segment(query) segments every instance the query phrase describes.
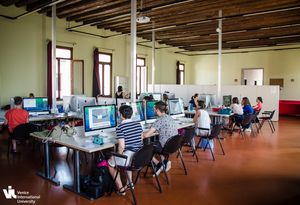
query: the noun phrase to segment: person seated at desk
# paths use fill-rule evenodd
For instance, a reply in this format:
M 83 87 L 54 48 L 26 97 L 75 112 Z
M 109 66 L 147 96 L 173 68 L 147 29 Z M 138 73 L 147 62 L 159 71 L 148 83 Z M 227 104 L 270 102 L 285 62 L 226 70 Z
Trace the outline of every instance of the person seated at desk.
M 232 103 L 230 107 L 232 111 L 233 115 L 232 116 L 231 115 L 229 119 L 230 121 L 228 127 L 232 127 L 233 123 L 236 122 L 241 122 L 243 120 L 243 116 L 244 112 L 243 113 L 243 108 L 239 103 L 239 101 L 237 97 L 235 97 L 232 99 Z
M 166 114 L 167 109 L 167 105 L 163 101 L 159 101 L 155 103 L 154 111 L 158 116 L 157 120 L 154 122 L 149 131 L 143 133 L 143 138 L 148 138 L 152 136 L 156 132 L 160 133 L 159 134 L 159 141 L 154 142 L 154 151 L 157 152 L 161 152 L 165 144 L 169 138 L 178 134 L 178 129 L 177 131 L 176 123 L 172 117 Z M 158 176 L 163 169 L 163 167 L 161 166 L 165 166 L 166 171 L 169 171 L 171 167 L 171 161 L 164 159 L 164 156 L 161 156 L 163 163 L 162 165 L 155 157 L 152 159 L 155 165 L 155 171 Z
M 242 101 L 243 109 L 243 113 L 244 117 L 246 115 L 253 114 L 254 112 L 253 108 L 252 107 L 248 98 L 249 97 L 243 97 Z
M 117 91 L 115 95 L 116 98 L 124 98 L 123 94 L 123 90 L 122 86 L 118 86 Z
M 257 97 L 256 101 L 257 103 L 257 105 L 253 106 L 254 111 L 257 113 L 262 109 L 262 104 L 263 102 L 262 97 Z
M 197 128 L 201 128 L 210 129 L 211 120 L 209 114 L 205 109 L 206 106 L 205 105 L 204 101 L 197 101 L 197 105 L 198 109 L 196 109 L 196 112 L 194 116 L 193 121 L 195 124 L 195 133 L 200 136 L 207 136 L 209 133 L 209 131 L 205 130 L 201 130 Z M 202 140 L 200 145 L 200 148 L 204 147 L 207 143 L 207 141 L 206 140 Z M 192 145 L 195 151 L 195 142 L 194 137 L 193 140 L 191 142 L 191 147 Z
M 35 98 L 34 94 L 33 93 L 29 93 L 29 98 Z
M 197 108 L 198 108 L 198 101 L 197 103 L 199 94 L 195 93 L 197 94 L 195 94 L 192 96 L 190 102 L 189 100 L 190 107 L 191 105 L 194 109 Z
M 14 101 L 15 107 L 12 109 L 11 109 L 5 113 L 5 119 L 4 124 L 7 125 L 8 125 L 9 134 L 11 135 L 16 127 L 21 124 L 28 123 L 29 121 L 29 114 L 26 110 L 22 109 L 22 104 L 23 100 L 20 96 L 16 96 L 15 98 L 14 96 Z M 12 143 L 13 147 L 12 152 L 17 152 L 16 147 L 16 140 L 14 139 L 12 139 Z
M 118 143 L 118 153 L 128 156 L 126 166 L 130 164 L 133 156 L 136 151 L 140 149 L 143 145 L 142 138 L 142 132 L 143 132 L 141 124 L 139 122 L 135 122 L 131 120 L 133 112 L 133 108 L 127 105 L 122 105 L 119 109 L 121 116 L 121 124 L 116 128 L 116 132 Z M 125 159 L 116 157 L 113 157 L 108 160 L 109 166 L 109 170 L 112 177 L 114 178 L 117 171 L 115 170 L 116 164 L 124 167 L 125 163 Z M 121 195 L 125 195 L 125 192 L 129 186 L 127 185 L 123 187 L 119 173 L 116 179 L 117 194 Z M 131 181 L 132 177 L 132 172 L 127 171 Z

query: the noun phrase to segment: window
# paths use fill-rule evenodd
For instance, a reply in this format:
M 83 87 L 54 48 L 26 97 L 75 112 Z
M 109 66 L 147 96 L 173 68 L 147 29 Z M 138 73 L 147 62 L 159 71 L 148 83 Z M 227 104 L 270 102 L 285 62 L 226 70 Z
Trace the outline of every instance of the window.
M 181 63 L 178 61 L 177 62 L 177 74 L 176 79 L 177 77 L 176 82 L 176 84 L 182 85 L 184 84 L 185 72 L 185 64 Z
M 136 69 L 137 67 L 136 74 L 137 78 L 136 79 L 136 91 L 137 97 L 142 93 L 146 92 L 147 90 L 147 69 L 146 65 L 145 58 L 137 58 L 137 64 Z
M 56 50 L 56 90 L 56 98 L 61 100 L 63 96 L 70 96 L 71 94 L 71 78 L 72 78 L 71 74 L 71 70 L 72 58 L 73 58 L 72 53 L 72 48 L 66 47 L 57 47 Z
M 112 54 L 106 53 L 100 53 L 99 51 L 99 80 L 100 96 L 111 97 L 112 95 Z

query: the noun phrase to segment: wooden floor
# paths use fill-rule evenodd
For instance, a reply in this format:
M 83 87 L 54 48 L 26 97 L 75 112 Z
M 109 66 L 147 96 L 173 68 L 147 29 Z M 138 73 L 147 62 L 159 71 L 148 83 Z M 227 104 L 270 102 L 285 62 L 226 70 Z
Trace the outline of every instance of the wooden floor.
M 172 156 L 172 168 L 169 172 L 170 185 L 167 185 L 161 174 L 160 179 L 163 190 L 161 195 L 157 190 L 151 175 L 146 178 L 140 177 L 135 189 L 139 205 L 170 205 L 201 204 L 210 205 L 214 204 L 231 205 L 236 204 L 241 205 L 300 204 L 300 118 L 286 118 L 282 117 L 279 123 L 275 123 L 276 131 L 273 135 L 266 123 L 262 131 L 256 138 L 247 136 L 244 140 L 236 132 L 232 137 L 223 133 L 225 138 L 223 142 L 226 154 L 225 156 L 221 155 L 221 151 L 215 142 L 216 161 L 212 161 L 209 151 L 205 152 L 198 150 L 199 162 L 197 163 L 190 153 L 183 151 L 189 175 L 185 175 L 177 159 Z M 79 205 L 96 204 L 108 205 L 113 204 L 131 204 L 131 196 L 129 191 L 125 197 L 115 195 L 107 196 L 94 201 L 90 201 L 63 189 L 61 186 L 55 186 L 39 177 L 34 173 L 41 168 L 41 160 L 38 152 L 33 153 L 31 149 L 22 150 L 22 156 L 16 156 L 7 161 L 6 152 L 6 143 L 5 136 L 1 136 L 0 165 L 0 188 L 4 189 L 9 185 L 18 190 L 28 191 L 34 195 L 42 196 L 35 204 L 61 204 L 75 204 Z M 56 178 L 62 183 L 72 183 L 72 161 L 69 157 L 69 165 L 65 159 L 67 151 L 63 148 L 56 149 L 55 161 L 57 172 Z M 16 204 L 16 201 L 4 199 L 4 195 L 1 190 L 0 197 L 0 205 Z M 82 169 L 89 165 L 82 163 Z

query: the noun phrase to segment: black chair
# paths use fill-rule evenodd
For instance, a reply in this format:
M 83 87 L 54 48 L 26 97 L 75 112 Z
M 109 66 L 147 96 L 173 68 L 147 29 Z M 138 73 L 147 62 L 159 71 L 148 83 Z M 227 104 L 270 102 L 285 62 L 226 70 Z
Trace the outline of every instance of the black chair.
M 153 151 L 153 143 L 145 145 L 136 152 L 135 153 L 132 158 L 131 164 L 128 166 L 126 166 L 127 156 L 116 153 L 112 153 L 112 156 L 118 157 L 126 159 L 124 165 L 122 166 L 118 165 L 116 166 L 117 170 L 116 176 L 114 178 L 114 183 L 117 177 L 117 176 L 120 172 L 124 172 L 129 183 L 129 187 L 133 198 L 134 205 L 136 205 L 136 197 L 135 197 L 133 185 L 135 185 L 136 184 L 141 171 L 144 167 L 148 167 L 150 165 L 153 171 L 154 172 L 154 166 L 153 161 L 152 163 Z M 128 174 L 127 171 L 137 171 L 137 175 L 132 186 L 132 182 L 131 182 Z M 155 176 L 159 191 L 161 193 L 162 191 L 159 180 L 156 174 L 154 173 L 155 174 Z
M 183 146 L 186 144 L 190 144 L 191 145 L 192 143 L 192 139 L 196 136 L 194 135 L 195 131 L 193 127 L 192 127 L 185 129 L 185 134 L 184 132 L 182 143 L 179 149 L 180 149 L 181 152 Z M 195 147 L 191 146 L 192 151 L 192 156 L 195 157 L 197 162 L 199 161 L 198 158 Z M 178 151 L 177 158 L 179 157 L 179 153 Z
M 259 129 L 260 131 L 265 121 L 267 121 L 271 129 L 272 133 L 276 132 L 275 131 L 275 128 L 273 123 L 272 121 L 273 115 L 274 117 L 275 110 L 271 111 L 266 111 L 262 113 L 264 115 L 258 119 L 262 120 L 261 121 Z
M 23 123 L 25 124 L 21 124 L 14 128 L 13 133 L 9 133 L 8 141 L 7 154 L 7 158 L 9 158 L 10 150 L 11 152 L 12 141 L 13 139 L 17 141 L 21 142 L 29 140 L 30 136 L 30 133 L 37 131 L 38 131 L 38 127 L 36 125 L 29 123 Z
M 246 129 L 250 128 L 251 130 L 251 135 L 252 133 L 255 138 L 256 135 L 253 128 L 252 123 L 256 118 L 257 117 L 256 114 L 248 114 L 250 115 L 245 115 L 244 118 L 241 123 L 239 123 L 235 124 L 239 127 L 239 131 L 243 138 L 245 137 L 245 133 Z
M 200 144 L 203 139 L 207 139 L 207 142 L 204 148 L 204 152 L 208 146 L 209 146 L 212 157 L 215 162 L 215 157 L 211 146 L 210 145 L 209 141 L 212 140 L 216 139 L 219 143 L 222 150 L 223 155 L 225 155 L 224 149 L 219 136 L 222 128 L 222 124 L 216 124 L 212 126 L 211 133 L 206 136 L 200 136 L 200 139 L 197 145 L 196 149 L 198 148 Z M 205 128 L 199 128 L 197 129 L 209 131 L 209 129 Z
M 165 144 L 161 152 L 156 152 L 153 154 L 158 154 L 159 156 L 159 160 L 162 165 L 166 180 L 167 184 L 169 184 L 169 180 L 166 171 L 166 167 L 165 167 L 162 159 L 161 156 L 162 155 L 164 156 L 166 160 L 168 160 L 170 155 L 178 151 L 180 159 L 184 169 L 185 173 L 185 175 L 187 175 L 187 171 L 183 160 L 182 153 L 180 149 L 183 140 L 183 136 L 179 135 L 175 135 L 175 136 L 170 137 Z

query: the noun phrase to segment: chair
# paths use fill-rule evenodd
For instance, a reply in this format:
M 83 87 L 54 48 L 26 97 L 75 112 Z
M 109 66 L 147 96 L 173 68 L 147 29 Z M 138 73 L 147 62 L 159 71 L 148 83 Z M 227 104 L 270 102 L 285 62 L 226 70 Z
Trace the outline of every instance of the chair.
M 224 149 L 219 136 L 222 126 L 222 124 L 216 124 L 212 126 L 211 133 L 206 136 L 200 136 L 200 139 L 197 145 L 196 149 L 198 148 L 202 140 L 203 139 L 207 139 L 207 142 L 204 148 L 204 152 L 206 149 L 208 145 L 210 149 L 210 150 L 213 160 L 214 161 L 215 161 L 215 157 L 213 151 L 209 142 L 211 140 L 216 139 L 219 143 L 222 150 L 223 155 L 225 155 Z M 201 130 L 207 130 L 207 131 L 210 129 L 204 128 L 197 128 Z
M 258 134 L 259 132 L 260 123 L 258 117 L 258 116 L 261 111 L 262 110 L 259 110 L 254 113 L 255 117 L 253 121 L 252 122 L 255 126 Z M 258 122 L 259 125 L 257 125 Z
M 190 144 L 190 146 L 192 142 L 192 138 L 193 139 L 195 135 L 195 131 L 193 127 L 185 129 L 185 134 L 184 132 L 182 143 L 179 149 L 182 150 L 182 147 L 186 144 Z M 191 146 L 192 150 L 192 156 L 195 157 L 197 162 L 199 161 L 198 158 L 197 154 L 196 153 L 196 149 L 192 146 Z M 178 151 L 177 158 L 179 157 L 179 153 Z
M 114 183 L 117 177 L 117 176 L 121 171 L 125 173 L 128 183 L 129 181 L 129 186 L 133 199 L 134 203 L 132 204 L 136 205 L 137 204 L 136 199 L 134 192 L 134 190 L 128 174 L 127 171 L 137 171 L 137 175 L 133 183 L 134 186 L 136 184 L 141 171 L 144 167 L 148 167 L 150 165 L 154 172 L 154 165 L 152 161 L 153 153 L 153 143 L 145 145 L 136 152 L 135 153 L 132 158 L 131 164 L 128 166 L 126 166 L 127 156 L 116 153 L 112 153 L 112 156 L 118 157 L 126 159 L 124 166 L 117 165 L 116 168 L 117 168 L 117 172 L 115 177 L 114 178 Z M 156 174 L 155 175 L 155 176 L 159 191 L 161 193 L 162 191 L 159 180 Z
M 253 135 L 255 137 L 256 135 L 253 128 L 252 123 L 256 118 L 258 116 L 255 114 L 248 114 L 250 115 L 245 115 L 245 116 L 241 123 L 239 123 L 235 124 L 239 126 L 240 135 L 241 134 L 243 138 L 245 137 L 245 133 L 246 129 L 250 128 Z
M 276 132 L 275 131 L 275 128 L 273 123 L 272 121 L 273 115 L 274 117 L 275 110 L 271 111 L 266 111 L 262 113 L 264 115 L 258 119 L 262 120 L 261 121 L 259 129 L 260 131 L 265 121 L 267 121 L 271 129 L 272 133 Z
M 7 154 L 7 158 L 9 158 L 10 150 L 12 145 L 12 141 L 13 139 L 17 141 L 25 141 L 29 139 L 30 137 L 30 133 L 37 131 L 38 131 L 38 127 L 30 123 L 23 123 L 25 124 L 21 124 L 16 127 L 15 128 L 12 133 L 9 133 L 8 142 Z
M 155 152 L 154 154 L 162 155 L 165 156 L 165 159 L 168 160 L 170 155 L 178 151 L 180 159 L 184 169 L 185 175 L 187 175 L 187 171 L 183 160 L 182 153 L 180 149 L 183 140 L 183 136 L 179 135 L 175 135 L 175 136 L 170 137 L 165 144 L 161 152 Z M 161 157 L 159 157 L 159 160 L 162 165 L 163 163 L 163 172 L 164 172 L 167 184 L 169 184 L 169 180 L 166 171 L 166 167 L 165 167 Z

